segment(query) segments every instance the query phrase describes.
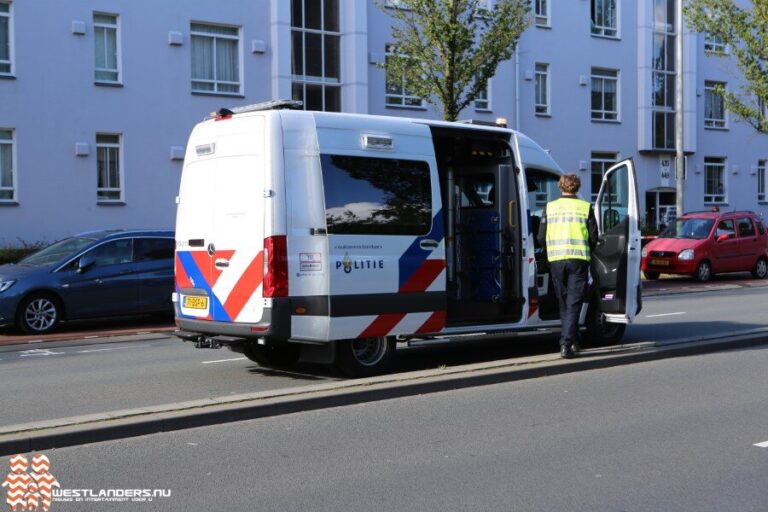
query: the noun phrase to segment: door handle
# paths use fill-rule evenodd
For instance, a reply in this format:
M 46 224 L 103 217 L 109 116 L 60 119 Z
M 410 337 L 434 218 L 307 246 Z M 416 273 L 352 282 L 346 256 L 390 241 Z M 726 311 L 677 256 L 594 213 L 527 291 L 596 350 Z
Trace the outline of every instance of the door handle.
M 437 248 L 439 244 L 437 241 L 430 239 L 424 239 L 420 241 L 420 248 L 424 250 L 432 250 Z
M 229 267 L 229 260 L 223 259 L 217 259 L 215 262 L 215 266 L 218 268 L 225 268 Z

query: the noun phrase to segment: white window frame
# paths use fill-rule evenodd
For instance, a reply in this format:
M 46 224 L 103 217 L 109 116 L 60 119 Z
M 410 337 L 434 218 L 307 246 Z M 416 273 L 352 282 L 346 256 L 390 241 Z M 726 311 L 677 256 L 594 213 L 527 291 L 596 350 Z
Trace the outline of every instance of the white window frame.
M 213 39 L 214 43 L 214 51 L 212 52 L 214 77 L 213 80 L 197 78 L 191 77 L 191 89 L 194 94 L 205 94 L 227 96 L 243 96 L 243 59 L 242 34 L 242 28 L 234 25 L 227 25 L 193 20 L 190 24 L 190 39 L 193 37 L 203 37 Z M 216 44 L 217 40 L 221 40 L 236 41 L 238 54 L 237 58 L 238 66 L 238 81 L 233 81 L 219 80 L 216 59 Z M 220 27 L 238 30 L 236 35 L 220 34 L 192 29 L 192 25 L 201 25 L 213 27 Z M 196 82 L 213 84 L 214 90 L 198 89 L 194 87 Z M 219 85 L 237 86 L 237 91 L 218 91 Z M 194 61 L 194 55 L 191 60 Z
M 620 71 L 615 69 L 599 68 L 591 67 L 590 84 L 590 109 L 592 121 L 599 121 L 620 122 Z M 610 111 L 605 109 L 605 98 L 606 94 L 605 89 L 605 84 L 610 81 L 615 82 L 615 110 Z M 594 85 L 596 80 L 600 82 L 602 109 L 596 109 L 592 102 L 592 95 L 595 91 Z
M 653 149 L 667 151 L 674 148 L 674 136 L 669 136 L 674 133 L 675 111 L 674 99 L 667 105 L 667 88 L 671 86 L 674 90 L 676 75 L 674 59 L 667 59 L 671 52 L 664 53 L 664 65 L 662 69 L 655 68 L 657 64 L 654 60 L 656 46 L 652 46 L 651 59 L 650 63 L 651 69 L 651 126 L 652 136 L 651 141 Z M 663 37 L 666 50 L 669 44 L 675 45 L 678 35 L 675 31 L 675 24 L 670 22 L 668 15 L 670 3 L 676 0 L 666 0 L 666 7 L 662 13 L 654 13 L 653 30 L 654 45 L 657 36 Z M 671 143 L 666 146 L 657 146 L 656 143 L 660 128 L 656 123 L 657 113 L 663 117 L 665 141 Z M 664 104 L 656 104 L 656 83 L 659 78 L 663 79 L 665 87 L 664 91 Z M 656 14 L 662 14 L 664 19 L 657 19 Z
M 424 109 L 424 101 L 421 97 L 408 93 L 404 83 L 404 79 L 400 76 L 400 94 L 387 92 L 387 79 L 385 75 L 385 107 L 390 108 Z M 402 57 L 407 57 L 402 54 L 397 54 L 396 47 L 392 42 L 385 45 L 385 61 L 392 55 L 398 55 Z
M 98 22 L 94 20 L 94 45 L 101 43 L 95 39 L 96 29 L 101 28 L 110 31 L 114 31 L 116 48 L 116 69 L 106 68 L 97 68 L 94 60 L 94 79 L 96 84 L 122 84 L 122 58 L 120 30 L 120 17 L 118 14 L 102 12 L 94 12 L 93 16 L 112 16 L 116 19 L 114 24 L 110 24 L 103 22 Z M 96 73 L 100 71 L 113 72 L 117 74 L 117 80 L 108 80 L 96 78 Z
M 9 71 L 0 71 L 0 76 L 15 76 L 14 39 L 14 22 L 13 11 L 14 7 L 13 2 L 0 1 L 0 3 L 8 6 L 8 13 L 0 12 L 0 17 L 7 18 L 8 22 L 8 41 L 9 59 L 0 61 L 0 64 L 5 64 L 9 66 Z
M 305 27 L 306 16 L 304 0 L 301 0 L 302 6 L 302 27 L 294 26 L 291 22 L 291 55 L 293 55 L 293 34 L 297 32 L 302 34 L 302 68 L 303 74 L 294 74 L 291 68 L 292 88 L 300 85 L 304 101 L 304 109 L 306 109 L 307 86 L 319 86 L 321 90 L 322 102 L 322 110 L 327 112 L 326 97 L 326 89 L 333 88 L 338 90 L 339 100 L 339 111 L 343 111 L 343 99 L 342 94 L 343 78 L 342 39 L 341 29 L 343 21 L 343 10 L 341 2 L 338 3 L 338 30 L 334 31 L 325 29 L 325 2 L 321 0 L 320 12 L 321 14 L 320 29 L 310 28 Z M 306 38 L 307 34 L 319 35 L 322 47 L 320 51 L 321 59 L 320 67 L 322 75 L 318 77 L 307 75 L 307 49 Z M 325 36 L 333 36 L 338 38 L 338 64 L 339 78 L 326 76 L 326 65 Z M 388 6 L 401 10 L 400 6 Z
M 757 176 L 758 180 L 757 191 L 757 199 L 759 203 L 768 203 L 768 195 L 766 190 L 768 181 L 768 160 L 759 160 L 757 167 Z
M 550 28 L 550 16 L 549 12 L 550 8 L 550 0 L 534 0 L 534 14 L 535 26 L 540 27 Z
M 727 175 L 726 168 L 727 160 L 723 157 L 704 157 L 704 204 L 727 204 Z M 707 191 L 708 172 L 713 169 L 719 169 L 719 182 L 722 186 L 722 190 L 711 191 Z
M 705 93 L 704 96 L 704 122 L 705 128 L 712 129 L 727 129 L 728 125 L 727 112 L 724 105 L 722 96 L 717 94 L 715 88 L 719 85 L 726 88 L 728 83 L 715 81 L 705 81 L 704 88 Z M 722 112 L 722 117 L 708 117 L 708 114 L 712 114 L 712 112 L 707 112 L 710 98 L 714 99 L 715 96 L 720 98 L 720 108 Z
M 590 32 L 592 36 L 613 39 L 620 39 L 620 8 L 621 0 L 590 0 L 590 17 L 591 25 Z M 610 2 L 615 1 L 615 26 L 599 24 L 592 19 L 592 11 L 597 12 L 597 3 L 603 3 Z M 603 12 L 605 12 L 605 7 L 603 7 Z M 602 21 L 605 22 L 604 18 Z
M 122 134 L 116 133 L 100 132 L 96 134 L 96 152 L 97 156 L 96 160 L 97 184 L 97 204 L 124 204 L 124 179 L 123 138 Z M 99 171 L 98 167 L 99 153 L 103 149 L 108 151 L 111 149 L 117 149 L 117 155 L 118 167 L 117 172 L 118 182 L 117 186 L 100 187 L 98 183 L 99 181 Z M 118 143 L 98 142 L 98 136 L 117 137 Z M 118 198 L 103 198 L 99 197 L 99 193 L 113 193 L 118 192 Z M 109 175 L 109 169 L 106 170 L 107 178 Z
M 601 172 L 600 174 L 601 180 L 607 170 L 621 160 L 619 152 L 607 151 L 592 151 L 590 154 L 590 187 L 592 187 L 592 179 L 595 174 L 593 166 L 595 164 L 599 164 L 601 168 Z M 599 187 L 598 190 L 591 189 L 591 202 L 595 204 L 599 191 Z
M 547 63 L 536 62 L 534 67 L 535 71 L 535 77 L 534 81 L 535 87 L 534 95 L 535 113 L 538 116 L 551 116 L 550 92 L 551 90 L 551 85 L 549 77 L 550 65 Z M 540 101 L 542 93 L 544 95 L 543 102 Z M 544 80 L 543 87 L 542 86 L 541 80 Z
M 474 105 L 475 111 L 482 112 L 492 112 L 491 101 L 491 80 L 488 80 L 484 89 L 479 92 L 474 101 Z
M 727 54 L 728 52 L 726 43 L 720 38 L 714 34 L 712 34 L 709 32 L 705 32 L 704 37 L 704 51 L 707 53 L 723 55 Z
M 16 155 L 15 134 L 15 130 L 10 128 L 0 128 L 0 132 L 10 132 L 10 138 L 0 138 L 0 146 L 10 146 L 11 156 L 11 186 L 3 186 L 2 182 L 0 182 L 0 192 L 11 192 L 11 198 L 0 198 L 0 204 L 16 204 L 18 200 Z M 2 171 L 0 168 L 0 176 L 2 175 Z

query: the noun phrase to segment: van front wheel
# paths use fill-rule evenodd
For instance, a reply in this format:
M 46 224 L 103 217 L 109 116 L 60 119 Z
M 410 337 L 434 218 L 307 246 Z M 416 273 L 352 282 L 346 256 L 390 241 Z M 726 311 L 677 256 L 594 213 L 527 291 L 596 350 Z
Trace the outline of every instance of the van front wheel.
M 396 344 L 394 338 L 387 337 L 369 338 L 338 341 L 336 348 L 336 367 L 344 374 L 350 377 L 366 377 L 382 373 L 388 368 L 394 353 Z
M 266 368 L 283 368 L 291 366 L 297 362 L 301 353 L 301 346 L 297 344 L 267 345 L 259 345 L 254 342 L 246 344 L 243 348 L 243 352 L 246 357 L 260 366 Z
M 626 324 L 610 323 L 606 321 L 597 304 L 597 298 L 590 305 L 588 309 L 586 325 L 586 345 L 591 346 L 604 346 L 618 343 L 622 338 L 626 328 Z

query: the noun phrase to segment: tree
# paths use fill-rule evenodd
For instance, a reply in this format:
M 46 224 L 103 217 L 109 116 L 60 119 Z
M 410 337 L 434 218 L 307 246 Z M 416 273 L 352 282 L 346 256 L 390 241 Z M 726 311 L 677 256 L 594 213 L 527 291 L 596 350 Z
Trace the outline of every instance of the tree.
M 471 104 L 486 87 L 489 79 L 494 76 L 498 65 L 512 56 L 521 35 L 530 23 L 529 14 L 529 0 L 496 0 L 491 10 L 480 8 L 478 0 L 389 0 L 390 7 L 379 6 L 397 20 L 392 29 L 395 52 L 389 53 L 385 65 L 388 84 L 399 83 L 410 94 L 420 97 L 442 110 L 444 120 L 455 121 L 462 110 Z
M 726 58 L 733 58 L 745 81 L 737 93 L 718 87 L 717 92 L 722 95 L 726 108 L 753 126 L 759 132 L 768 133 L 768 118 L 766 114 L 768 110 L 768 0 L 752 0 L 752 9 L 737 6 L 733 0 L 688 0 L 684 8 L 685 14 L 691 27 L 699 31 L 705 31 L 711 36 L 719 39 L 728 47 L 728 52 L 717 52 L 713 54 Z

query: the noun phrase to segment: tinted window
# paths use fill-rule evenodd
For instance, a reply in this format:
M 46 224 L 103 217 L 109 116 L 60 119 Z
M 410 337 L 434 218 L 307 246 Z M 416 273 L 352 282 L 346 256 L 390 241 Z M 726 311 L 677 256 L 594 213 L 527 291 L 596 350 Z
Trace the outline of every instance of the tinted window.
M 174 257 L 175 242 L 173 239 L 159 238 L 140 238 L 134 240 L 134 262 L 170 259 Z
M 131 263 L 132 259 L 132 239 L 122 239 L 105 243 L 88 252 L 87 256 L 94 258 L 96 266 L 102 266 L 127 263 Z
M 493 174 L 482 174 L 478 175 L 465 176 L 460 179 L 461 199 L 461 207 L 480 208 L 485 208 L 494 206 L 495 202 L 495 182 Z
M 722 220 L 718 225 L 715 233 L 715 237 L 718 238 L 722 235 L 728 235 L 730 239 L 735 237 L 734 225 L 732 220 Z
M 624 165 L 613 170 L 607 176 L 606 187 L 598 198 L 598 203 L 599 215 L 601 215 L 603 232 L 608 233 L 617 228 L 615 232 L 622 230 L 624 222 L 628 217 L 629 194 L 629 171 L 628 166 Z
M 739 236 L 746 237 L 755 236 L 755 230 L 753 225 L 751 219 L 747 218 L 739 218 L 738 221 Z
M 422 161 L 333 155 L 321 155 L 324 186 L 327 229 L 329 234 L 419 235 L 429 233 L 431 226 L 431 194 L 429 165 Z

